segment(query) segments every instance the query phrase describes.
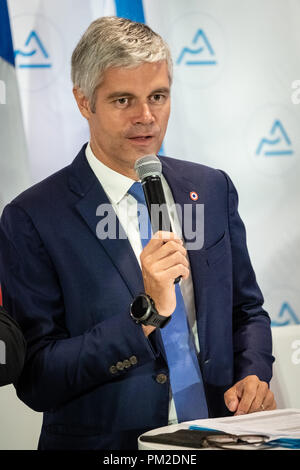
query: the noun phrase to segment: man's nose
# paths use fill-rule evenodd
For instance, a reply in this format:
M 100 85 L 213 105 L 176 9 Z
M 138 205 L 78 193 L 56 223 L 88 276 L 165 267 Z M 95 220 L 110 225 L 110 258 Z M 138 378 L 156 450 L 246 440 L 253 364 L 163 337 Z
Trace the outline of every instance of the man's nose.
M 134 124 L 150 124 L 154 122 L 154 117 L 151 111 L 151 109 L 148 103 L 140 103 L 136 108 L 133 116 L 133 120 Z

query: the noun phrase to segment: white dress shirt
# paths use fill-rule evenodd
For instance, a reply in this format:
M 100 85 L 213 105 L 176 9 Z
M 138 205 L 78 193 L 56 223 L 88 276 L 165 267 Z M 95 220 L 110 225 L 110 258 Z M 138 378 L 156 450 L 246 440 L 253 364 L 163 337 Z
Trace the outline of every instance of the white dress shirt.
M 142 251 L 142 246 L 138 222 L 137 211 L 137 202 L 135 198 L 127 193 L 129 189 L 135 181 L 113 170 L 105 165 L 96 158 L 91 149 L 89 143 L 86 148 L 86 157 L 90 166 L 103 188 L 122 225 L 130 243 L 140 265 L 140 255 Z M 194 293 L 191 272 L 189 278 L 180 282 L 180 286 L 184 301 L 190 327 L 193 333 L 197 353 L 199 353 L 199 345 L 196 320 L 194 298 Z M 168 209 L 174 206 L 174 199 L 169 186 L 163 174 L 161 178 Z M 169 211 L 172 228 L 175 233 L 180 234 L 181 232 L 179 220 L 176 211 Z M 177 423 L 177 419 L 174 401 L 170 395 L 169 418 L 169 424 Z

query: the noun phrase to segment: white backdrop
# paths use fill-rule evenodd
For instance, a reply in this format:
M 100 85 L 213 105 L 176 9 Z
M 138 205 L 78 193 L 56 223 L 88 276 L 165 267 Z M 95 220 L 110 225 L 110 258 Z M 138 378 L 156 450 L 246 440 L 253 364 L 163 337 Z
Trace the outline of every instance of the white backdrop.
M 300 105 L 295 98 L 294 81 L 299 79 L 300 49 L 300 0 L 128 0 L 132 9 L 134 4 L 142 8 L 146 22 L 166 39 L 172 50 L 174 62 L 174 84 L 172 90 L 172 112 L 164 146 L 165 155 L 203 163 L 226 171 L 234 181 L 240 195 L 240 212 L 247 228 L 249 250 L 259 283 L 265 296 L 265 306 L 271 316 L 273 326 L 300 324 L 300 228 L 299 217 L 300 195 L 299 181 L 300 173 Z M 88 129 L 75 104 L 70 77 L 70 59 L 72 51 L 84 31 L 92 20 L 100 16 L 118 13 L 121 3 L 126 4 L 126 0 L 9 0 L 17 70 L 28 149 L 32 184 L 71 162 L 84 142 L 88 141 Z M 297 381 L 300 376 L 299 364 Z

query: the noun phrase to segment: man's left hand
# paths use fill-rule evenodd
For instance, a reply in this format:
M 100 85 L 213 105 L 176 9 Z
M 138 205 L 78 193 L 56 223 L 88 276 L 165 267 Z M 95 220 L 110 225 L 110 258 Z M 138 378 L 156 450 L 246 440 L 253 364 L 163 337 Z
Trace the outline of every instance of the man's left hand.
M 272 410 L 276 409 L 276 403 L 273 395 L 266 382 L 262 381 L 255 375 L 249 375 L 237 383 L 225 392 L 224 397 L 225 403 L 228 409 L 236 415 L 240 415 L 259 411 Z

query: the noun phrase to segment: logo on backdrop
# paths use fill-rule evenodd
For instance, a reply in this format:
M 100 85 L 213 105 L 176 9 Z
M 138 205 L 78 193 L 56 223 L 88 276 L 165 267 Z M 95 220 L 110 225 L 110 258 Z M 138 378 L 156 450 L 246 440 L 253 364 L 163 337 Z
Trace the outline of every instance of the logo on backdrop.
M 189 66 L 197 66 L 216 65 L 217 63 L 214 50 L 205 33 L 201 28 L 196 33 L 192 41 L 191 47 L 183 47 L 183 48 L 176 62 L 177 66 L 183 64 Z
M 291 141 L 283 125 L 280 120 L 275 120 L 269 133 L 269 137 L 263 137 L 259 143 L 256 151 L 256 155 L 262 155 L 267 157 L 272 156 L 285 156 L 292 155 L 293 151 L 291 145 Z
M 45 88 L 51 85 L 58 76 L 64 63 L 64 47 L 61 33 L 53 22 L 41 15 L 22 15 L 13 17 L 12 24 L 14 36 L 15 54 L 15 61 L 20 86 L 23 90 L 32 91 L 37 91 Z
M 281 306 L 277 315 L 271 322 L 272 327 L 273 326 L 285 326 L 295 324 L 300 324 L 300 318 L 296 313 L 289 302 L 284 301 Z
M 269 314 L 271 319 L 271 325 L 275 327 L 278 326 L 296 325 L 300 324 L 300 302 L 299 291 L 293 287 L 287 286 L 275 287 L 275 286 L 270 289 L 266 290 L 264 294 L 265 298 L 265 302 L 264 307 Z
M 174 74 L 177 80 L 181 81 L 185 84 L 194 86 L 198 88 L 209 86 L 218 79 L 224 63 L 225 57 L 225 41 L 223 31 L 213 17 L 199 12 L 191 12 L 178 18 L 171 24 L 167 33 L 167 40 L 170 45 L 172 55 L 174 59 Z
M 299 150 L 300 141 L 298 135 L 298 118 L 291 109 L 292 107 L 271 105 L 265 107 L 259 108 L 250 118 L 247 124 L 246 131 L 246 138 L 248 153 L 251 160 L 258 171 L 266 175 L 275 176 L 281 176 L 291 171 L 299 161 Z
M 15 51 L 15 60 L 19 59 L 16 67 L 23 68 L 50 68 L 52 65 L 49 59 L 49 55 L 42 41 L 36 31 L 32 30 L 29 34 L 25 42 L 23 50 L 19 49 Z M 30 61 L 32 57 L 33 61 Z M 20 58 L 17 57 L 20 56 Z

